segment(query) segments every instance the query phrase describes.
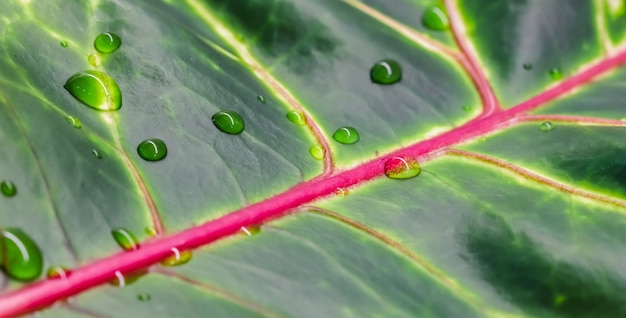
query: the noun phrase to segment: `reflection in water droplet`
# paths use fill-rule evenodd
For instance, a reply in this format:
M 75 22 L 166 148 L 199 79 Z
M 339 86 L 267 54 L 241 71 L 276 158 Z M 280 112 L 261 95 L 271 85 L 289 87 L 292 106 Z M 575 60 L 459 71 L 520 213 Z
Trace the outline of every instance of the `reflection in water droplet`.
M 250 236 L 258 234 L 261 232 L 261 227 L 259 226 L 248 226 L 246 227 L 241 227 L 241 232 L 243 235 Z
M 120 247 L 127 251 L 135 250 L 139 249 L 139 245 L 137 240 L 135 236 L 131 232 L 127 230 L 122 228 L 118 228 L 111 231 L 111 233 L 114 239 Z
M 171 248 L 171 251 L 173 255 L 168 257 L 161 261 L 161 264 L 165 266 L 177 266 L 182 265 L 190 261 L 192 257 L 192 252 L 191 250 L 187 250 L 181 251 L 177 248 Z
M 449 29 L 449 20 L 446 14 L 443 9 L 437 6 L 432 7 L 428 8 L 424 11 L 422 18 L 422 22 L 425 27 L 431 30 L 442 31 Z
M 524 63 L 523 66 L 524 69 L 527 70 L 531 70 L 532 68 L 532 64 L 530 63 Z
M 544 132 L 547 132 L 553 130 L 554 128 L 551 122 L 544 122 L 540 125 L 539 129 Z
M 68 42 L 64 41 L 62 41 L 61 40 L 60 45 L 65 48 L 68 47 Z
M 387 177 L 394 179 L 408 179 L 413 178 L 419 175 L 421 171 L 421 167 L 416 159 L 409 157 L 396 157 L 386 161 L 384 167 L 384 171 Z
M 313 145 L 309 150 L 311 156 L 317 160 L 323 160 L 325 157 L 325 153 L 324 148 L 320 145 Z
M 5 228 L 0 231 L 0 265 L 7 275 L 17 280 L 24 281 L 31 281 L 39 277 L 43 270 L 43 257 L 40 249 L 30 236 L 18 228 Z
M 3 181 L 1 182 L 0 183 L 0 191 L 4 196 L 8 197 L 12 197 L 16 195 L 17 193 L 17 188 L 13 182 L 9 181 Z
M 96 149 L 92 149 L 92 151 L 91 151 L 95 158 L 96 157 L 98 159 L 102 159 L 102 154 Z
M 257 99 L 260 103 L 266 103 L 266 98 L 264 96 L 260 95 L 259 96 L 258 94 Z
M 554 80 L 558 80 L 562 79 L 563 75 L 561 70 L 558 68 L 554 68 L 549 71 L 550 77 Z
M 152 300 L 151 299 L 151 295 L 146 293 L 142 294 L 137 295 L 137 300 L 143 302 Z
M 240 134 L 244 130 L 245 126 L 244 121 L 240 114 L 234 111 L 220 111 L 212 116 L 212 120 L 215 126 L 221 131 L 230 134 Z
M 167 147 L 165 143 L 161 140 L 156 138 L 152 138 L 143 141 L 138 145 L 137 149 L 139 156 L 145 160 L 150 161 L 158 161 L 164 159 L 167 155 Z
M 335 191 L 335 194 L 340 197 L 344 197 L 348 195 L 350 193 L 348 189 L 341 188 L 337 188 Z
M 89 64 L 93 66 L 99 66 L 101 63 L 101 58 L 98 54 L 94 53 L 92 53 L 88 55 L 87 59 Z
M 58 266 L 53 266 L 48 269 L 48 270 L 46 275 L 48 279 L 65 279 L 71 275 L 71 270 L 67 268 Z
M 359 141 L 360 137 L 358 132 L 355 128 L 351 127 L 343 127 L 336 130 L 337 131 L 333 134 L 333 138 L 337 141 L 343 144 L 353 144 Z
M 95 49 L 102 53 L 109 53 L 113 52 L 118 49 L 121 45 L 121 38 L 117 34 L 110 32 L 106 32 L 98 35 L 94 41 L 94 45 Z
M 289 121 L 297 125 L 302 126 L 306 124 L 307 122 L 305 115 L 303 113 L 296 111 L 292 111 L 288 113 L 287 113 L 286 117 L 287 117 Z
M 68 123 L 72 125 L 72 126 L 76 128 L 80 128 L 82 127 L 82 123 L 81 122 L 77 117 L 73 116 L 66 116 L 65 118 Z
M 100 71 L 92 70 L 89 70 L 76 73 L 69 78 L 63 87 L 76 98 L 84 104 L 95 109 L 105 111 L 111 111 L 120 109 L 122 105 L 122 97 L 121 92 L 116 82 L 108 75 Z
M 370 75 L 371 81 L 375 83 L 382 84 L 393 84 L 401 80 L 402 76 L 402 69 L 400 65 L 397 61 L 390 59 L 385 59 L 378 62 L 371 68 Z

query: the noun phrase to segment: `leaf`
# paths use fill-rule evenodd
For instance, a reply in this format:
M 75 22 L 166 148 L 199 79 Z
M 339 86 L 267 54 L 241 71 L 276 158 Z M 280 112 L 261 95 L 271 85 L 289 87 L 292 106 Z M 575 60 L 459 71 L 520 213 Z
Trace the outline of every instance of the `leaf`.
M 621 1 L 485 1 L 281 0 L 214 1 L 56 1 L 10 0 L 0 3 L 0 146 L 0 182 L 16 185 L 16 195 L 0 197 L 0 228 L 25 232 L 43 250 L 44 268 L 63 267 L 65 276 L 22 282 L 11 278 L 4 251 L 0 260 L 0 318 L 37 312 L 41 317 L 152 317 L 195 316 L 240 317 L 479 317 L 488 316 L 595 317 L 622 316 L 626 313 L 623 277 L 626 199 L 622 103 L 625 55 L 623 24 L 626 5 Z M 63 87 L 70 76 L 84 70 L 98 70 L 112 77 L 121 89 L 122 108 L 105 113 L 86 106 Z M 371 83 L 371 66 L 389 58 L 402 66 L 402 80 L 389 86 Z M 224 110 L 239 112 L 245 123 L 243 133 L 224 134 L 213 124 L 212 115 Z M 435 5 L 447 13 L 450 31 L 430 30 L 422 25 L 421 15 Z M 143 160 L 136 147 L 154 137 L 167 145 L 167 157 L 156 161 Z M 387 178 L 385 167 L 404 161 L 422 169 L 417 177 L 401 180 Z M 97 53 L 93 41 L 101 32 L 113 32 L 123 39 L 118 51 Z M 355 127 L 360 141 L 346 145 L 332 139 L 340 127 Z M 317 160 L 308 153 L 316 145 L 326 156 Z

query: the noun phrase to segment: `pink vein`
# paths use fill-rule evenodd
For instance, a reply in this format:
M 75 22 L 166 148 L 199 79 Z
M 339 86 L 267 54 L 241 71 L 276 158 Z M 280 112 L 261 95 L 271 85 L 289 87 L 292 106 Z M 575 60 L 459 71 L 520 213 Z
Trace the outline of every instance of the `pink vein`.
M 601 74 L 626 62 L 626 51 L 622 51 L 615 56 L 595 64 L 571 78 L 560 83 L 543 93 L 510 109 L 477 119 L 465 125 L 445 133 L 362 163 L 348 170 L 336 171 L 332 174 L 323 178 L 317 178 L 301 183 L 282 193 L 219 218 L 168 236 L 163 236 L 147 242 L 138 250 L 130 252 L 123 252 L 100 259 L 74 270 L 71 276 L 66 279 L 41 281 L 2 295 L 0 299 L 0 317 L 9 317 L 30 312 L 52 304 L 57 300 L 67 298 L 90 288 L 106 283 L 115 277 L 115 271 L 129 273 L 146 268 L 169 256 L 172 246 L 182 250 L 196 248 L 239 232 L 242 226 L 258 225 L 285 215 L 297 207 L 333 194 L 336 189 L 358 185 L 378 177 L 384 176 L 384 162 L 392 158 L 408 156 L 426 160 L 434 154 L 467 141 L 502 129 L 516 123 L 516 117 L 536 108 L 564 94 L 581 85 L 589 82 Z
M 446 151 L 446 154 L 461 157 L 478 161 L 501 168 L 529 180 L 545 185 L 563 192 L 590 199 L 596 201 L 606 203 L 617 206 L 621 208 L 626 208 L 626 201 L 617 199 L 591 192 L 581 190 L 576 188 L 547 178 L 528 170 L 507 162 L 493 157 L 485 155 L 462 150 L 451 149 Z
M 460 11 L 456 4 L 456 0 L 444 0 L 445 5 L 449 16 L 451 27 L 455 40 L 461 51 L 466 61 L 464 67 L 470 76 L 478 90 L 483 102 L 483 109 L 481 117 L 485 117 L 502 110 L 495 94 L 480 64 L 475 51 L 472 46 L 466 33 Z
M 583 116 L 561 115 L 524 115 L 518 117 L 518 122 L 542 122 L 546 121 L 553 122 L 561 122 L 571 124 L 575 124 L 593 126 L 626 126 L 626 121 L 620 120 L 601 118 Z

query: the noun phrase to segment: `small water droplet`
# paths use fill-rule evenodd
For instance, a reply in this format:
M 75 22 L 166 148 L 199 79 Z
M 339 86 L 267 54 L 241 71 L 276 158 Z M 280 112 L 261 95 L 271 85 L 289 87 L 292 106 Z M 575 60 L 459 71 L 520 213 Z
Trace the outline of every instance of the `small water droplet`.
M 350 193 L 348 189 L 341 188 L 337 188 L 335 191 L 335 194 L 340 197 L 346 197 Z
M 392 179 L 408 179 L 413 178 L 419 175 L 421 171 L 421 167 L 416 159 L 409 157 L 396 157 L 386 161 L 384 167 L 384 171 L 386 176 Z
M 43 270 L 43 257 L 40 249 L 30 236 L 18 228 L 5 228 L 0 231 L 0 265 L 7 275 L 17 280 L 24 281 L 31 281 L 39 277 Z
M 138 145 L 137 149 L 139 156 L 145 160 L 150 161 L 158 161 L 164 159 L 167 155 L 167 146 L 162 140 L 155 138 L 145 140 Z
M 150 301 L 151 299 L 151 295 L 146 293 L 142 294 L 137 295 L 137 300 L 143 302 Z
M 93 66 L 99 66 L 101 63 L 101 58 L 98 54 L 94 53 L 92 53 L 88 55 L 87 59 L 89 64 Z
M 165 266 L 177 266 L 182 265 L 190 261 L 192 257 L 192 251 L 190 250 L 185 250 L 181 251 L 177 248 L 171 248 L 171 251 L 173 255 L 166 258 L 161 261 L 161 264 Z
M 121 38 L 117 34 L 110 32 L 106 32 L 98 35 L 94 41 L 94 45 L 95 49 L 102 53 L 109 53 L 113 52 L 118 49 L 121 45 Z
M 66 121 L 74 127 L 79 129 L 82 127 L 82 123 L 81 122 L 77 117 L 69 115 L 71 116 L 65 116 Z
M 252 236 L 260 233 L 261 231 L 261 226 L 257 226 L 251 225 L 253 226 L 241 227 L 241 233 L 244 235 L 248 236 Z
M 260 95 L 259 96 L 258 94 L 257 99 L 259 102 L 264 104 L 265 102 L 266 104 L 266 98 L 264 96 Z
M 100 71 L 92 70 L 78 72 L 71 76 L 67 81 L 63 87 L 77 99 L 86 105 L 97 110 L 107 111 L 111 111 L 120 109 L 122 105 L 122 97 L 121 92 L 115 80 L 108 75 Z
M 120 247 L 127 251 L 130 251 L 139 249 L 139 244 L 135 236 L 129 231 L 122 228 L 118 228 L 111 231 L 111 233 L 114 239 Z
M 547 132 L 553 130 L 554 128 L 551 122 L 544 122 L 539 126 L 540 131 Z
M 302 126 L 306 124 L 307 122 L 305 115 L 303 113 L 296 111 L 292 111 L 288 113 L 287 113 L 286 117 L 287 117 L 289 121 L 297 125 Z
M 244 131 L 245 126 L 244 121 L 240 114 L 234 111 L 220 111 L 212 116 L 212 120 L 215 126 L 222 132 L 235 135 L 235 134 L 239 134 Z
M 68 42 L 66 41 L 61 41 L 60 43 L 61 47 L 65 47 L 64 48 L 68 47 Z
M 95 158 L 96 157 L 98 159 L 102 159 L 102 154 L 96 149 L 92 149 L 91 151 Z
M 48 269 L 48 270 L 46 275 L 48 279 L 64 279 L 68 278 L 71 274 L 71 270 L 67 268 L 58 266 L 53 266 Z
M 426 9 L 423 14 L 422 18 L 422 22 L 425 27 L 431 30 L 440 31 L 444 31 L 449 29 L 449 20 L 445 11 L 441 8 L 437 6 L 433 6 Z
M 320 145 L 313 145 L 309 150 L 310 153 L 313 158 L 317 160 L 323 160 L 325 157 L 325 152 L 324 148 Z
M 339 129 L 333 134 L 333 138 L 338 142 L 344 144 L 353 144 L 359 141 L 360 137 L 358 132 L 355 128 L 351 127 L 343 127 Z
M 402 69 L 399 63 L 392 59 L 385 59 L 378 62 L 372 66 L 370 73 L 370 77 L 372 82 L 386 85 L 395 83 L 401 80 L 402 76 Z
M 523 66 L 524 69 L 527 70 L 531 70 L 532 68 L 532 64 L 530 63 L 524 63 Z
M 470 112 L 472 109 L 472 107 L 468 105 L 464 106 L 463 105 L 463 110 L 466 112 Z
M 9 181 L 3 181 L 1 182 L 0 183 L 0 191 L 4 196 L 8 197 L 12 197 L 16 195 L 17 193 L 17 188 L 13 182 Z
M 553 68 L 549 71 L 550 77 L 554 80 L 558 80 L 562 79 L 563 75 L 561 70 L 558 68 Z
M 146 270 L 139 270 L 139 271 L 128 274 L 122 274 L 121 271 L 116 271 L 114 272 L 115 278 L 109 281 L 110 285 L 122 288 L 135 282 L 148 273 Z

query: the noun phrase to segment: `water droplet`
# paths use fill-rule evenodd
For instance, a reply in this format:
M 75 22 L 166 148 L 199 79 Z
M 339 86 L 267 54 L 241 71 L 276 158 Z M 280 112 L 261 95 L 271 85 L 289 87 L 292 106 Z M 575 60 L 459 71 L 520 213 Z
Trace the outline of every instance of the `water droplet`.
M 115 80 L 108 75 L 100 71 L 92 70 L 78 72 L 70 77 L 65 84 L 64 88 L 80 101 L 91 108 L 104 111 L 111 111 L 120 109 L 122 105 L 122 97 L 121 92 Z
M 166 258 L 161 261 L 161 264 L 165 266 L 177 266 L 182 265 L 190 261 L 192 257 L 192 252 L 191 250 L 187 250 L 181 251 L 177 248 L 171 248 L 171 253 L 172 251 L 173 255 Z
M 102 53 L 109 53 L 113 52 L 118 49 L 121 45 L 121 38 L 117 34 L 110 32 L 106 32 L 98 35 L 94 41 L 94 45 L 95 49 Z
M 140 278 L 148 273 L 146 270 L 139 270 L 139 271 L 128 274 L 125 275 L 120 272 L 122 271 L 116 271 L 114 272 L 115 278 L 109 281 L 109 284 L 118 287 L 122 288 L 135 282 L 139 280 Z
M 544 122 L 539 126 L 540 131 L 547 132 L 553 130 L 554 128 L 551 122 Z
M 245 126 L 244 121 L 240 114 L 234 111 L 220 111 L 212 116 L 212 120 L 215 126 L 221 131 L 230 134 L 240 134 L 244 130 Z
M 288 113 L 287 113 L 286 117 L 287 117 L 289 121 L 297 125 L 301 126 L 305 125 L 307 121 L 305 116 L 303 113 L 296 111 L 292 111 Z
M 111 231 L 111 233 L 114 239 L 118 244 L 122 248 L 127 251 L 130 251 L 139 249 L 139 245 L 137 240 L 135 236 L 131 232 L 127 230 L 122 228 L 118 228 Z
M 351 127 L 343 127 L 341 128 L 340 128 L 333 134 L 333 138 L 338 142 L 342 143 L 343 144 L 353 144 L 359 141 L 360 137 L 358 132 L 355 128 Z
M 48 269 L 48 270 L 46 275 L 48 279 L 65 279 L 71 275 L 71 270 L 67 268 L 58 266 L 53 266 Z
M 62 41 L 61 40 L 60 45 L 65 48 L 68 47 L 68 42 L 66 41 Z
M 527 70 L 531 70 L 532 68 L 532 64 L 530 63 L 524 63 L 523 66 L 524 69 Z
M 91 151 L 95 158 L 96 157 L 98 159 L 102 159 L 102 154 L 96 149 L 92 149 L 92 151 Z
M 394 179 L 409 179 L 417 176 L 421 173 L 421 168 L 417 160 L 413 158 L 409 157 L 396 157 L 386 161 L 384 167 L 384 171 L 387 177 Z
M 30 281 L 39 277 L 43 270 L 43 257 L 40 249 L 30 236 L 20 229 L 14 228 L 5 228 L 0 231 L 0 265 L 8 276 L 21 281 Z
M 93 66 L 99 66 L 101 63 L 101 59 L 99 55 L 95 53 L 92 53 L 88 55 L 87 59 L 89 64 Z
M 143 302 L 152 300 L 151 299 L 151 295 L 146 293 L 142 294 L 137 295 L 137 300 Z
M 397 61 L 390 59 L 385 59 L 378 62 L 371 68 L 370 75 L 371 81 L 375 83 L 382 84 L 392 84 L 397 82 L 401 80 L 402 76 L 402 69 L 400 65 Z
M 432 30 L 440 31 L 449 30 L 449 20 L 446 14 L 443 9 L 437 6 L 432 7 L 428 8 L 424 11 L 422 18 L 422 22 L 425 27 Z
M 468 105 L 464 106 L 463 105 L 463 110 L 466 112 L 470 112 L 472 109 L 472 107 Z
M 335 191 L 335 194 L 340 197 L 344 197 L 348 195 L 350 193 L 348 189 L 341 188 L 337 188 Z
M 65 118 L 68 123 L 72 125 L 72 126 L 76 128 L 80 128 L 82 127 L 82 123 L 81 122 L 77 117 L 73 116 L 66 116 Z
M 309 150 L 310 154 L 317 160 L 323 160 L 325 157 L 325 152 L 324 148 L 320 145 L 313 145 Z
M 260 103 L 266 103 L 266 98 L 264 96 L 260 95 L 259 96 L 258 94 L 257 99 Z
M 166 144 L 161 140 L 156 138 L 152 138 L 144 141 L 139 144 L 137 148 L 138 153 L 143 160 L 152 161 L 157 161 L 161 160 L 165 158 L 167 154 L 167 149 Z
M 261 226 L 255 225 L 257 226 L 251 225 L 253 226 L 241 227 L 241 232 L 243 235 L 250 236 L 258 234 L 261 232 Z
M 558 68 L 553 68 L 549 71 L 550 77 L 554 80 L 558 80 L 562 79 L 563 75 L 560 69 Z
M 0 184 L 0 191 L 4 196 L 8 197 L 12 197 L 16 195 L 17 193 L 17 188 L 13 182 L 9 181 L 2 181 Z

